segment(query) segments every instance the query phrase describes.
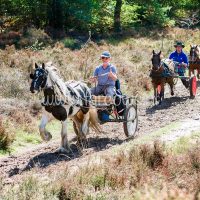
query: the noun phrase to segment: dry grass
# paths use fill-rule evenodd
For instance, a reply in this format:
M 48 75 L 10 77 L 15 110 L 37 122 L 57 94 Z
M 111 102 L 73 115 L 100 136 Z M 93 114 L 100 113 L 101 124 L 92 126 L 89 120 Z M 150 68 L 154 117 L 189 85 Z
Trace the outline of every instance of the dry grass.
M 119 77 L 122 83 L 122 87 L 125 92 L 131 95 L 141 95 L 144 90 L 150 90 L 151 86 L 148 76 L 151 65 L 150 59 L 153 48 L 157 51 L 161 49 L 166 57 L 174 49 L 173 44 L 175 39 L 180 39 L 185 40 L 186 44 L 185 52 L 189 52 L 190 44 L 199 43 L 199 30 L 187 30 L 175 28 L 175 29 L 168 29 L 163 31 L 163 38 L 162 36 L 162 32 L 155 31 L 149 33 L 146 29 L 146 34 L 142 34 L 142 32 L 132 33 L 133 37 L 126 37 L 115 39 L 114 37 L 109 39 L 100 41 L 98 44 L 92 42 L 88 43 L 86 47 L 79 50 L 72 50 L 65 48 L 63 42 L 57 42 L 53 47 L 49 46 L 41 50 L 31 48 L 24 50 L 17 50 L 12 46 L 7 46 L 5 50 L 0 52 L 0 57 L 1 61 L 0 66 L 6 69 L 1 79 L 3 83 L 7 83 L 9 87 L 1 89 L 4 91 L 3 95 L 9 97 L 28 98 L 29 94 L 28 75 L 34 65 L 34 62 L 42 63 L 43 62 L 53 61 L 59 68 L 65 80 L 75 79 L 76 80 L 87 80 L 88 77 L 92 75 L 94 68 L 101 63 L 99 56 L 103 50 L 109 50 L 112 55 L 112 63 L 117 66 Z M 41 30 L 32 30 L 28 30 L 28 35 L 34 40 L 43 41 L 41 40 L 47 37 Z
M 199 148 L 196 148 L 192 151 L 191 151 L 189 155 L 190 155 L 190 161 L 192 165 L 193 168 L 198 172 L 200 172 L 200 157 Z
M 13 132 L 8 132 L 6 128 L 7 128 L 3 121 L 3 120 L 0 115 L 0 150 L 7 151 L 9 150 L 11 144 L 13 143 L 15 136 Z
M 16 68 L 8 68 L 4 66 L 3 65 L 1 69 L 4 71 L 0 76 L 0 86 L 1 96 L 5 98 L 19 99 L 22 100 L 29 100 L 30 98 L 30 94 L 28 90 L 29 88 L 29 84 L 27 76 L 27 72 L 26 74 L 23 70 L 20 70 Z
M 198 199 L 200 194 L 199 187 L 199 173 L 193 165 L 198 166 L 200 162 L 198 153 L 199 147 L 184 155 L 174 157 L 167 154 L 163 145 L 156 142 L 153 147 L 151 146 L 141 146 L 133 148 L 129 153 L 121 153 L 114 157 L 107 156 L 104 163 L 101 165 L 96 165 L 81 169 L 79 173 L 76 173 L 75 178 L 73 175 L 73 180 L 69 178 L 63 182 L 61 182 L 60 191 L 64 192 L 65 196 L 69 199 L 85 199 L 91 195 L 91 199 L 96 199 L 98 194 L 103 194 L 105 199 L 147 199 Z M 192 155 L 196 154 L 195 159 Z M 69 197 L 73 194 L 73 198 Z
M 158 141 L 157 140 L 154 144 L 153 148 L 151 148 L 147 145 L 143 145 L 140 149 L 140 156 L 147 165 L 148 166 L 153 169 L 154 169 L 154 170 L 160 166 L 162 166 L 165 158 L 167 156 L 164 153 L 163 148 L 164 150 L 163 146 L 160 145 Z
M 37 127 L 37 126 L 35 118 L 34 119 L 32 115 L 31 115 L 29 110 L 19 111 L 20 110 L 15 110 L 10 113 L 9 118 L 16 126 L 16 127 L 20 127 L 23 130 L 29 133 L 36 131 Z
M 52 42 L 52 40 L 50 38 L 43 30 L 34 28 L 29 28 L 29 29 L 22 31 L 7 31 L 3 33 L 0 34 L 0 48 L 5 48 L 8 44 L 9 46 L 15 44 L 16 47 L 19 48 L 29 48 L 35 50 L 45 48 L 43 47 L 47 44 L 51 44 Z
M 27 199 L 27 197 L 37 199 L 67 199 L 71 200 L 90 199 L 142 199 L 153 199 L 166 200 L 175 199 L 173 200 L 193 199 L 197 200 L 200 198 L 199 177 L 199 167 L 200 161 L 199 148 L 198 146 L 185 154 L 181 155 L 168 155 L 164 146 L 157 141 L 153 146 L 140 146 L 134 147 L 130 152 L 121 152 L 114 156 L 107 155 L 104 159 L 104 162 L 97 164 L 91 164 L 87 166 L 83 166 L 74 172 L 69 168 L 62 172 L 61 171 L 57 177 L 54 176 L 44 181 L 32 177 L 27 179 L 18 186 L 13 188 L 11 191 L 5 190 L 3 195 L 7 194 L 7 197 L 12 194 L 15 199 Z

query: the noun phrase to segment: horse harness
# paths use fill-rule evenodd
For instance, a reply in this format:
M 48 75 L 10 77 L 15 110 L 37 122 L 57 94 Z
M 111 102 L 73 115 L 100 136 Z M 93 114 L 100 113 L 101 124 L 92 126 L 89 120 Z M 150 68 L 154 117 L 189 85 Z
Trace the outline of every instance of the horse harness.
M 200 66 L 200 60 L 196 61 L 189 61 L 189 64 L 199 64 Z

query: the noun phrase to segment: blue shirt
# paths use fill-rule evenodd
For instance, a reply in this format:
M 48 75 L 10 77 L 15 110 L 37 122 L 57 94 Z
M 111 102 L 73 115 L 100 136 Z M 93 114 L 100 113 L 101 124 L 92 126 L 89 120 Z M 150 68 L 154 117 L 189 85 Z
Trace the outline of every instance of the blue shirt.
M 101 86 L 107 85 L 111 86 L 115 86 L 115 81 L 108 77 L 108 73 L 110 72 L 110 68 L 111 70 L 115 75 L 117 72 L 116 67 L 110 64 L 104 69 L 102 65 L 101 65 L 97 67 L 96 68 L 94 72 L 94 76 L 97 76 L 98 78 L 98 85 Z
M 169 57 L 169 59 L 171 59 L 176 62 L 182 63 L 183 62 L 187 64 L 188 66 L 188 59 L 186 55 L 183 51 L 181 53 L 177 53 L 177 51 L 175 51 L 171 53 Z

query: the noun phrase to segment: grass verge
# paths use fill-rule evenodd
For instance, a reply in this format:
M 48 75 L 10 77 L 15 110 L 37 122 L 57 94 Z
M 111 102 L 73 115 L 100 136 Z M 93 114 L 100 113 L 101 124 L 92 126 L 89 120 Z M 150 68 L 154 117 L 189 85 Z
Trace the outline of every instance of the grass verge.
M 130 151 L 126 152 L 122 151 L 114 156 L 106 155 L 99 164 L 92 163 L 85 166 L 80 166 L 74 173 L 71 168 L 67 168 L 63 171 L 60 171 L 55 177 L 55 174 L 49 174 L 48 177 L 26 176 L 22 182 L 18 185 L 5 187 L 0 194 L 1 199 L 19 199 L 23 200 L 28 198 L 37 200 L 50 199 L 84 200 L 117 199 L 117 200 L 124 199 L 128 200 L 131 199 L 141 200 L 145 199 L 174 200 L 194 200 L 192 199 L 198 200 L 200 197 L 200 181 L 199 177 L 200 167 L 199 145 L 182 154 L 178 155 L 173 155 L 169 154 L 165 146 L 161 143 L 155 141 L 154 145 L 140 145 L 132 147 Z
M 6 148 L 0 150 L 0 156 L 7 156 L 8 154 L 17 153 L 23 152 L 23 151 L 42 143 L 43 142 L 38 132 L 34 132 L 30 133 L 19 127 L 15 130 L 13 130 L 14 132 L 14 139 L 11 140 L 9 144 L 9 148 L 4 149 Z M 53 140 L 60 140 L 61 123 L 55 119 L 48 124 L 46 128 L 50 131 L 53 137 Z M 73 132 L 73 128 L 72 123 L 70 120 L 68 123 L 68 133 L 72 133 Z M 5 137 L 4 140 L 6 139 Z

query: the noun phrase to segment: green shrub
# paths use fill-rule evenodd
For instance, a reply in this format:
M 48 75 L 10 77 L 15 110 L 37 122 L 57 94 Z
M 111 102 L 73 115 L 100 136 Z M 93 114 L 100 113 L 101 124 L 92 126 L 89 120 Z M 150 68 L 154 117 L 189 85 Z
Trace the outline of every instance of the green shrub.
M 48 35 L 46 34 L 44 30 L 34 28 L 31 28 L 27 29 L 22 38 L 18 41 L 17 46 L 19 48 L 27 48 L 36 51 L 41 50 L 46 46 L 52 43 L 52 41 Z
M 154 26 L 159 26 L 163 27 L 168 26 L 173 26 L 175 23 L 175 21 L 170 18 L 169 13 L 172 7 L 170 6 L 165 6 L 160 3 L 156 1 L 151 1 L 144 5 L 141 5 L 140 10 L 140 20 L 147 24 L 149 27 L 149 25 Z
M 156 169 L 158 167 L 163 165 L 163 162 L 166 156 L 164 150 L 164 146 L 162 145 L 157 141 L 155 143 L 154 141 L 154 146 L 153 148 L 148 145 L 145 145 L 141 146 L 140 151 L 141 158 L 143 159 L 143 162 L 147 164 L 147 166 L 151 168 L 152 169 Z
M 93 177 L 91 181 L 91 183 L 93 186 L 95 190 L 96 191 L 97 191 L 105 187 L 106 177 L 107 176 L 101 175 L 97 175 Z
M 70 38 L 65 38 L 63 41 L 63 43 L 66 48 L 75 49 L 80 48 L 80 42 L 78 40 Z
M 198 146 L 194 148 L 193 147 L 192 152 L 191 150 L 189 154 L 190 160 L 190 161 L 192 168 L 196 170 L 198 172 L 200 172 L 200 152 L 199 154 L 200 147 Z
M 122 7 L 121 18 L 122 26 L 124 27 L 128 27 L 134 25 L 135 23 L 141 21 L 137 18 L 139 17 L 138 13 L 138 9 L 141 7 L 137 5 L 130 5 L 126 3 L 126 4 L 124 3 Z
M 11 144 L 13 143 L 14 139 L 14 134 L 11 134 L 9 131 L 9 133 L 7 132 L 5 127 L 1 119 L 0 120 L 0 150 L 7 151 L 9 150 Z

